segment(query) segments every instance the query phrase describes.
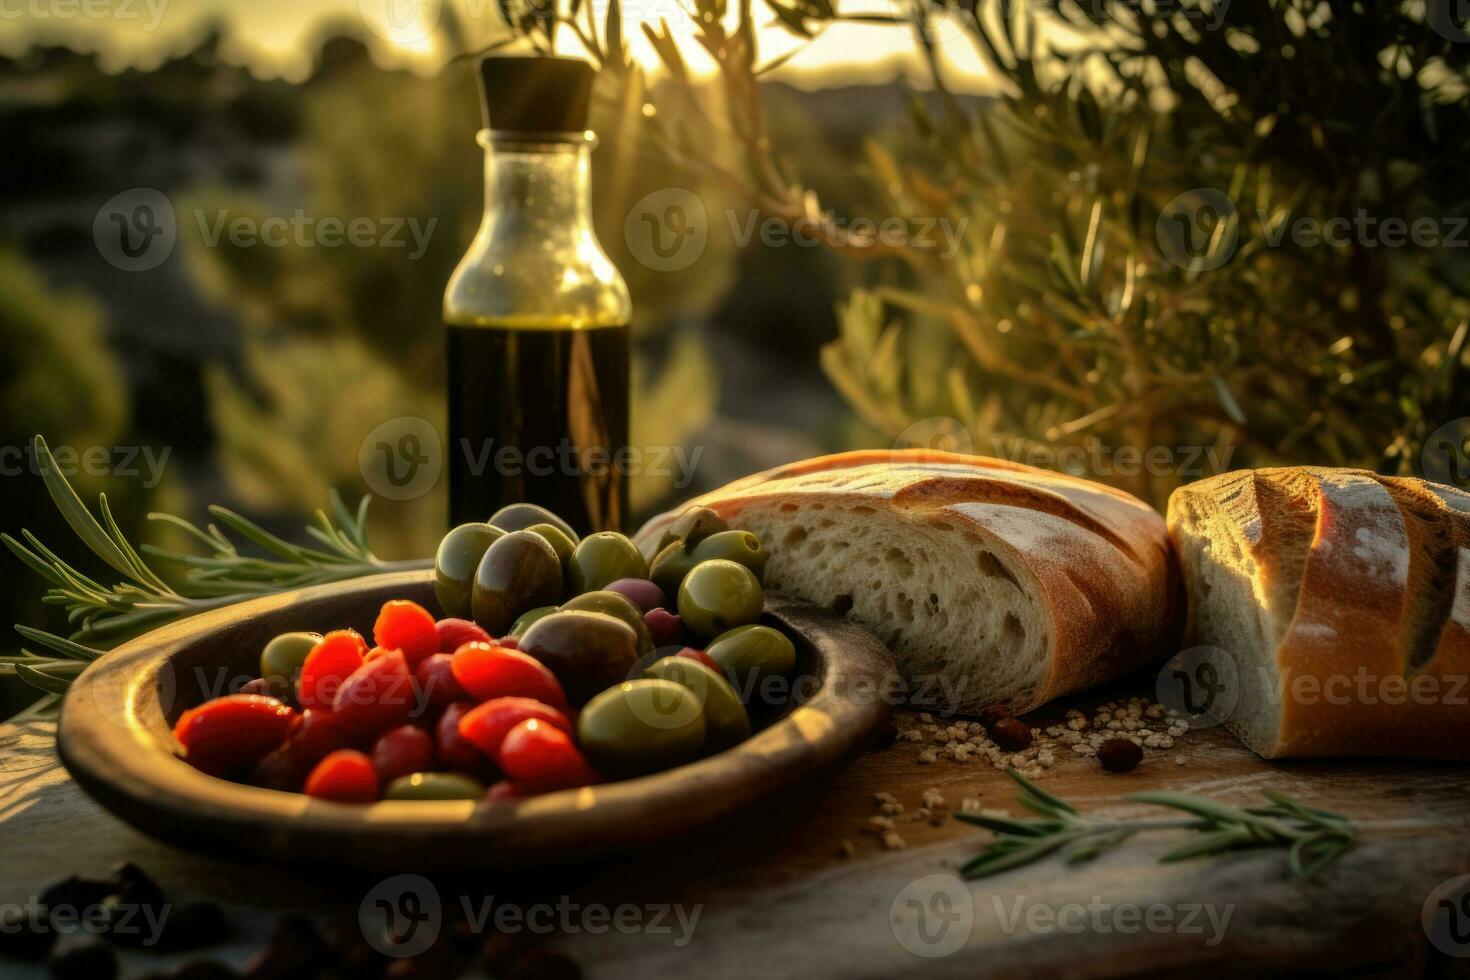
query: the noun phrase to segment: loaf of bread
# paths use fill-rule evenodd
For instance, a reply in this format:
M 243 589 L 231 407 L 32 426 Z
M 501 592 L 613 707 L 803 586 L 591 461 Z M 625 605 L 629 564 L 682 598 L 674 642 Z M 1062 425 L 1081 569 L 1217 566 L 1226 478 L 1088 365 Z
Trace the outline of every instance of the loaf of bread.
M 732 525 L 759 533 L 771 555 L 766 574 L 766 588 L 841 611 L 871 629 L 888 644 L 915 700 L 969 713 L 997 703 L 1022 712 L 1063 694 L 1079 691 L 1175 652 L 1184 607 L 1181 584 L 1163 520 L 1153 509 L 1124 493 L 1080 479 L 996 459 L 922 450 L 848 453 L 818 458 L 755 474 L 690 502 L 712 508 Z M 653 518 L 637 535 L 640 545 L 649 556 L 678 510 Z
M 1470 503 L 1470 496 L 1452 487 L 1346 469 L 1286 468 L 1233 472 L 1180 488 L 1169 501 L 1168 522 L 1184 571 L 1190 599 L 1189 621 L 1195 642 L 1214 649 L 1227 675 L 1216 683 L 1236 686 L 1223 700 L 1220 720 L 1264 758 L 1346 755 L 1470 759 Z

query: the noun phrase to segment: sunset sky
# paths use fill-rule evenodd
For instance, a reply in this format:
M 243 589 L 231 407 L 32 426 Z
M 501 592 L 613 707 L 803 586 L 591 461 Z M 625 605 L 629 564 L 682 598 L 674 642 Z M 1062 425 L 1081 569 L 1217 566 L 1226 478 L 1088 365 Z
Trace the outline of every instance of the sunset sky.
M 211 19 L 226 23 L 230 40 L 225 55 L 264 76 L 302 77 L 309 69 L 310 41 L 328 24 L 363 35 L 381 60 L 431 72 L 453 52 L 445 50 L 442 33 L 443 4 L 449 4 L 474 43 L 489 43 L 505 32 L 495 0 L 137 0 L 0 0 L 0 51 L 14 55 L 34 43 L 64 43 L 80 49 L 98 51 L 108 69 L 151 66 L 189 45 Z M 784 80 L 810 87 L 887 80 L 900 73 L 918 74 L 911 38 L 904 29 L 857 24 L 831 26 L 779 73 Z M 984 70 L 954 24 L 939 25 L 940 48 L 961 87 L 984 88 Z M 625 0 L 625 18 L 669 22 L 678 38 L 691 30 L 682 0 Z M 780 28 L 771 25 L 760 34 L 763 61 L 778 55 L 799 43 Z M 848 0 L 844 12 L 897 12 L 897 0 Z M 635 57 L 651 66 L 656 61 L 640 30 L 628 30 Z M 692 67 L 708 66 L 702 52 L 690 37 L 682 46 Z M 590 0 L 595 10 L 605 10 L 607 0 Z

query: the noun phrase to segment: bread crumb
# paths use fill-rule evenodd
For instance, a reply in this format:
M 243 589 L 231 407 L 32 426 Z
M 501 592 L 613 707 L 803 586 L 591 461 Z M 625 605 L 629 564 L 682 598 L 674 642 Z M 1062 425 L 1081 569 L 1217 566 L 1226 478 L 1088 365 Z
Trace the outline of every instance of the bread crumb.
M 906 843 L 903 837 L 894 831 L 884 832 L 881 839 L 884 847 L 889 850 L 901 850 L 906 847 Z

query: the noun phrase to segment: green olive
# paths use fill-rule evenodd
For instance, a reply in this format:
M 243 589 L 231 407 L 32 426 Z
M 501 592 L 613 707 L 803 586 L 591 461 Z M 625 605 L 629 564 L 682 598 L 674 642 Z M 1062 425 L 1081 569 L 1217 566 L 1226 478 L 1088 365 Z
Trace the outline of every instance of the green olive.
M 503 530 L 484 523 L 467 523 L 452 529 L 441 540 L 435 557 L 435 590 L 437 598 L 445 617 L 468 618 L 471 610 L 471 597 L 476 571 L 483 557 L 493 542 L 505 534 Z
M 531 625 L 546 616 L 558 611 L 560 607 L 552 605 L 547 605 L 534 608 L 524 613 L 514 622 L 507 635 L 515 637 L 521 637 Z
M 752 733 L 748 714 L 736 691 L 725 678 L 698 661 L 683 656 L 670 656 L 657 661 L 645 671 L 644 676 L 678 683 L 690 689 L 699 701 L 705 718 L 706 733 L 703 751 L 707 754 L 721 751 L 745 740 Z
M 561 531 L 575 544 L 580 538 L 571 525 L 550 510 L 531 503 L 513 503 L 500 508 L 486 523 L 508 532 L 527 529 L 538 524 L 549 524 Z
M 728 530 L 728 524 L 711 508 L 700 506 L 693 506 L 682 512 L 664 532 L 655 553 L 660 552 L 673 543 L 682 542 L 692 548 L 711 535 Z
M 639 655 L 646 654 L 654 648 L 652 635 L 641 611 L 627 597 L 615 592 L 599 590 L 581 594 L 569 600 L 560 607 L 564 610 L 583 610 L 608 614 L 628 624 L 637 635 Z
M 555 525 L 544 523 L 540 523 L 525 529 L 546 538 L 556 552 L 565 570 L 576 547 L 576 541 Z
M 420 772 L 396 778 L 390 782 L 384 793 L 384 798 L 391 800 L 479 800 L 486 792 L 485 786 L 473 778 L 459 773 L 445 772 Z
M 260 657 L 260 678 L 282 678 L 293 688 L 306 657 L 322 638 L 320 634 L 309 632 L 292 632 L 276 636 L 264 648 Z
M 691 550 L 684 543 L 675 541 L 658 552 L 652 563 L 649 576 L 667 596 L 676 599 L 682 581 L 696 563 Z
M 678 612 L 686 627 L 700 637 L 714 637 L 736 626 L 756 622 L 764 606 L 762 589 L 753 572 L 744 566 L 724 558 L 698 563 L 684 579 L 679 589 L 677 602 Z
M 695 759 L 700 754 L 706 735 L 706 724 L 697 696 L 684 685 L 661 679 L 639 679 L 622 683 L 603 691 L 586 704 L 578 719 L 578 743 L 594 767 L 609 774 L 628 776 L 664 770 Z
M 716 533 L 701 541 L 694 549 L 692 557 L 696 563 L 717 559 L 727 559 L 743 565 L 754 573 L 758 581 L 762 581 L 769 557 L 759 537 L 752 532 L 741 530 L 730 530 Z
M 622 578 L 646 578 L 649 574 L 647 564 L 641 553 L 629 538 L 616 532 L 600 532 L 589 535 L 577 545 L 568 567 L 569 582 L 573 595 L 601 589 L 608 584 Z
M 731 678 L 736 686 L 749 695 L 764 678 L 771 676 L 789 676 L 795 669 L 796 654 L 794 644 L 784 633 L 770 627 L 759 625 L 745 625 L 730 630 L 720 635 L 708 644 L 705 651 Z
M 532 608 L 554 604 L 562 597 L 562 580 L 561 564 L 552 545 L 543 537 L 530 531 L 520 530 L 507 533 L 495 541 L 486 552 L 476 572 L 471 602 L 474 621 L 494 637 L 503 636 L 521 614 Z
M 638 658 L 638 637 L 628 624 L 604 613 L 576 610 L 556 612 L 538 620 L 518 639 L 520 649 L 541 662 L 555 674 L 573 706 L 584 704 L 596 694 L 626 679 Z

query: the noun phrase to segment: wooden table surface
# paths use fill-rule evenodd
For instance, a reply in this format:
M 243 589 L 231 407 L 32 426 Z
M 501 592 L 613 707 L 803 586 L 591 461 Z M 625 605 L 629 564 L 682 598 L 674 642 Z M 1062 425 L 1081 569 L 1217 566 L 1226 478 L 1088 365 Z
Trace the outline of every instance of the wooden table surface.
M 1219 728 L 1192 732 L 1127 775 L 1108 774 L 1091 760 L 1065 752 L 1041 784 L 1086 811 L 1142 812 L 1118 799 L 1125 793 L 1160 787 L 1202 793 L 1232 802 L 1253 802 L 1262 788 L 1274 788 L 1362 821 L 1364 842 L 1325 873 L 1308 881 L 1292 878 L 1278 850 L 1160 866 L 1156 857 L 1179 839 L 1167 833 L 1142 837 L 1086 865 L 1068 866 L 1055 859 L 978 882 L 961 883 L 955 870 L 984 844 L 989 834 L 962 822 L 899 821 L 906 848 L 890 851 L 862 827 L 876 812 L 875 793 L 890 792 L 911 812 L 932 786 L 955 808 L 964 796 L 1016 813 L 1014 787 L 984 762 L 918 764 L 919 746 L 904 741 L 866 753 L 834 777 L 692 836 L 595 866 L 417 884 L 444 908 L 519 908 L 533 927 L 567 921 L 547 942 L 578 961 L 590 977 L 984 976 L 1251 975 L 1307 972 L 1380 976 L 1465 975 L 1470 959 L 1451 958 L 1429 943 L 1420 913 L 1438 885 L 1470 871 L 1470 768 L 1383 762 L 1262 763 Z M 98 807 L 73 784 L 55 759 L 51 721 L 30 720 L 0 726 L 0 902 L 21 903 L 66 874 L 100 875 L 118 861 L 133 860 L 155 875 L 174 902 L 209 898 L 234 909 L 237 939 L 209 955 L 239 966 L 262 944 L 278 911 L 349 914 L 402 883 L 338 877 L 310 869 L 269 867 L 189 853 L 145 837 Z M 174 962 L 158 955 L 128 953 L 124 977 Z M 0 961 L 0 976 L 43 976 L 43 969 Z

